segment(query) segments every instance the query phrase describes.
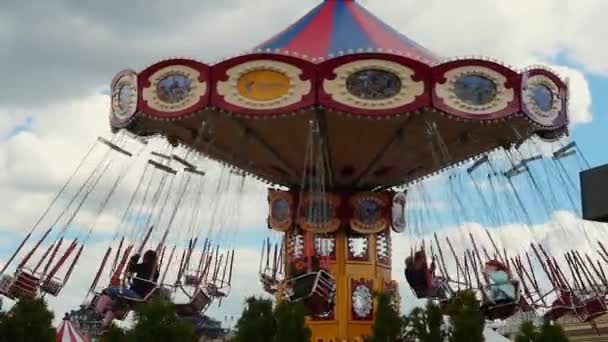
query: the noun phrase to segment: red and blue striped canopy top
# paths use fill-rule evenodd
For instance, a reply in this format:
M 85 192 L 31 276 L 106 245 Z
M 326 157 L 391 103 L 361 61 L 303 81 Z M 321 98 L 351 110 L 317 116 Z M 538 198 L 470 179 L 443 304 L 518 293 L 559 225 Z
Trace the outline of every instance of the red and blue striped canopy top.
M 374 15 L 354 0 L 326 0 L 303 17 L 274 37 L 255 48 L 262 51 L 295 53 L 313 59 L 324 59 L 344 54 L 363 52 L 380 52 L 402 54 L 414 59 L 428 63 L 438 60 L 437 56 L 388 25 Z

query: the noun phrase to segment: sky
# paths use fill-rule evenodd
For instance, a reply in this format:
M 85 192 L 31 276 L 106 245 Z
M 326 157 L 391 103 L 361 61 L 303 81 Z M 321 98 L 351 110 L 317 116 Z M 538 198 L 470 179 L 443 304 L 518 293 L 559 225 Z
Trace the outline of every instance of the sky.
M 115 1 L 67 0 L 8 0 L 0 3 L 0 73 L 6 85 L 0 93 L 0 194 L 5 200 L 0 209 L 0 260 L 5 260 L 39 216 L 98 136 L 109 136 L 109 82 L 118 71 L 128 67 L 140 70 L 162 58 L 177 56 L 187 56 L 208 62 L 246 50 L 267 39 L 316 5 L 319 1 L 176 0 L 171 2 L 152 0 Z M 601 0 L 551 0 L 492 2 L 481 0 L 446 1 L 382 0 L 360 0 L 362 4 L 388 23 L 437 54 L 448 57 L 478 55 L 494 57 L 517 67 L 538 64 L 551 66 L 571 82 L 571 139 L 576 140 L 591 166 L 608 163 L 607 145 L 608 100 L 604 95 L 608 88 L 608 45 L 602 44 L 605 34 L 603 13 L 608 10 L 608 3 Z M 256 282 L 260 240 L 268 234 L 265 224 L 266 209 L 264 188 L 252 182 L 246 186 L 238 234 L 233 234 L 237 257 L 233 294 L 221 307 L 214 306 L 210 312 L 220 318 L 237 315 L 246 296 L 263 292 Z M 557 252 L 568 247 L 562 236 L 551 233 L 552 222 L 576 222 L 568 210 L 560 210 L 534 220 L 534 235 L 520 222 L 505 222 L 504 226 L 492 227 L 504 242 L 516 234 L 521 245 L 509 247 L 520 251 L 527 241 L 546 241 Z M 106 235 L 112 228 L 120 208 L 115 207 L 104 215 L 79 263 L 83 269 L 95 268 L 108 245 Z M 49 302 L 58 316 L 81 302 L 92 275 L 77 271 L 62 296 Z M 395 237 L 394 277 L 401 281 L 401 261 L 409 250 L 410 236 Z M 445 233 L 457 236 L 464 229 L 484 235 L 479 225 L 471 223 L 464 228 L 451 221 L 454 228 L 442 227 Z M 589 235 L 601 238 L 601 227 L 591 226 Z M 83 225 L 94 219 L 92 211 L 84 214 Z M 590 248 L 589 239 L 576 244 L 581 249 Z M 402 297 L 411 298 L 406 288 L 401 286 Z M 116 196 L 124 200 L 130 195 L 126 191 Z M 566 224 L 567 229 L 578 229 L 579 224 Z M 136 176 L 124 181 L 135 186 Z

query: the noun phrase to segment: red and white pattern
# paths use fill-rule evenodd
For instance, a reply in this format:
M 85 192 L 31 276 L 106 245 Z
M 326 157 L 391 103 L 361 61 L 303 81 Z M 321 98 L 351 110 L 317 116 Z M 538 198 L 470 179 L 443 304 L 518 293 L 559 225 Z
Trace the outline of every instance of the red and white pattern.
M 74 328 L 69 319 L 64 319 L 60 325 L 57 329 L 57 335 L 56 342 L 88 342 L 88 339 L 85 338 Z

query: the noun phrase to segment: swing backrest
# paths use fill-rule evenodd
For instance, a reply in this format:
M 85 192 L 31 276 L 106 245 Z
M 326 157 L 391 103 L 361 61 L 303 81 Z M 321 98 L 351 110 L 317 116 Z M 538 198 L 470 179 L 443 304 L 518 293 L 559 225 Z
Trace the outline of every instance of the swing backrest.
M 62 280 L 56 277 L 51 278 L 53 279 L 48 279 L 44 281 L 41 287 L 41 290 L 46 293 L 56 297 L 60 292 L 63 287 L 63 285 Z
M 32 270 L 26 269 L 21 269 L 16 272 L 15 280 L 11 289 L 11 293 L 14 298 L 34 298 L 37 296 L 40 282 L 40 278 L 33 274 Z
M 189 317 L 194 316 L 202 312 L 207 307 L 211 304 L 211 298 L 202 290 L 198 289 L 194 295 L 191 299 L 189 303 L 181 304 L 174 304 L 175 310 L 177 315 L 183 317 Z

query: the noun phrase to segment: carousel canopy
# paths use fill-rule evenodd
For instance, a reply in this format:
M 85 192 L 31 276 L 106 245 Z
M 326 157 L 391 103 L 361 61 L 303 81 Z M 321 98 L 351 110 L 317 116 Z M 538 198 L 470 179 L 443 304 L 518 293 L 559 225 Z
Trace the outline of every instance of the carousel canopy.
M 258 50 L 208 65 L 191 59 L 171 59 L 158 62 L 141 71 L 125 70 L 117 75 L 112 84 L 112 106 L 111 123 L 113 130 L 125 129 L 139 136 L 163 135 L 170 143 L 184 145 L 214 159 L 242 170 L 264 181 L 293 188 L 302 185 L 303 175 L 313 174 L 307 157 L 313 129 L 323 149 L 314 153 L 325 159 L 323 174 L 328 189 L 363 190 L 380 189 L 412 182 L 502 147 L 516 146 L 535 134 L 545 139 L 555 139 L 567 131 L 567 85 L 557 74 L 541 66 L 519 71 L 490 58 L 456 59 L 440 62 L 431 53 L 382 22 L 353 0 L 326 0 L 283 32 L 259 46 Z
M 70 318 L 65 318 L 57 329 L 57 337 L 56 342 L 86 342 L 87 340 L 74 328 L 69 319 Z
M 309 57 L 314 60 L 322 60 L 329 57 L 356 52 L 385 52 L 399 54 L 424 62 L 430 63 L 437 60 L 434 54 L 388 25 L 353 0 L 326 0 L 286 29 L 266 42 L 258 46 L 255 50 L 269 52 L 285 51 Z

